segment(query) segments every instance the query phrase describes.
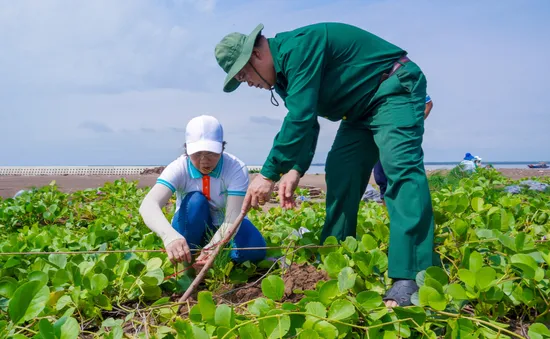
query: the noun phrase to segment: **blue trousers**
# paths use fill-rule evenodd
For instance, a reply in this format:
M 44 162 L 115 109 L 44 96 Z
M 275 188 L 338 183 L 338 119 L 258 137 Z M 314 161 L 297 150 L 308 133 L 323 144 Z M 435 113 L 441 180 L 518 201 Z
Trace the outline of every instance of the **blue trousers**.
M 385 174 L 380 161 L 379 161 L 375 164 L 374 169 L 374 176 L 376 184 L 380 187 L 380 198 L 383 199 L 387 188 L 387 178 Z
M 208 201 L 206 197 L 200 192 L 196 191 L 185 195 L 176 214 L 173 219 L 172 223 L 172 227 L 182 235 L 186 240 L 190 249 L 197 249 L 206 246 L 209 240 L 206 236 L 213 236 L 217 229 L 213 224 Z M 248 219 L 244 219 L 238 231 L 231 242 L 231 247 L 235 248 L 258 247 L 266 247 L 266 242 L 260 232 Z M 263 260 L 266 255 L 266 250 L 232 250 L 230 253 L 231 259 L 238 263 L 248 261 L 255 262 Z

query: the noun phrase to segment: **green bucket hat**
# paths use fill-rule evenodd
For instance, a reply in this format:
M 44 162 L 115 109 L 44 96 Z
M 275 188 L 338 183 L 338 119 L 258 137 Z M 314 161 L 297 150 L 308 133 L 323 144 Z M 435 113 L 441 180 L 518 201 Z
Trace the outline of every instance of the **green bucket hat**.
M 241 83 L 233 77 L 249 62 L 256 38 L 265 26 L 263 24 L 259 24 L 248 36 L 244 34 L 235 32 L 227 35 L 216 45 L 215 52 L 215 56 L 219 65 L 227 74 L 224 83 L 223 91 L 228 93 L 237 89 Z

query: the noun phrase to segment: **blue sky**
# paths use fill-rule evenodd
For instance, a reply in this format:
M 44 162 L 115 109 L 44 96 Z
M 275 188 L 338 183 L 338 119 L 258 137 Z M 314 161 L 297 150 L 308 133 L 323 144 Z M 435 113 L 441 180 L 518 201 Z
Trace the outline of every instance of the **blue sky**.
M 265 25 L 264 35 L 272 36 L 278 32 L 321 21 L 338 21 L 353 24 L 372 32 L 407 50 L 410 57 L 422 67 L 428 79 L 428 91 L 434 101 L 434 108 L 427 122 L 423 147 L 426 161 L 459 161 L 467 151 L 491 161 L 522 160 L 529 161 L 550 160 L 548 141 L 550 121 L 550 97 L 546 92 L 550 77 L 548 62 L 550 27 L 550 0 L 457 1 L 419 0 L 332 1 L 308 0 L 217 1 L 213 0 L 97 0 L 91 1 L 49 0 L 0 0 L 0 165 L 133 165 L 167 164 L 181 153 L 186 122 L 195 115 L 214 114 L 223 123 L 229 151 L 251 165 L 263 163 L 286 112 L 284 105 L 273 107 L 268 91 L 242 87 L 232 95 L 221 92 L 224 74 L 214 59 L 214 47 L 223 36 L 234 31 L 248 33 L 260 22 Z M 339 125 L 320 118 L 322 129 L 314 162 L 324 162 Z

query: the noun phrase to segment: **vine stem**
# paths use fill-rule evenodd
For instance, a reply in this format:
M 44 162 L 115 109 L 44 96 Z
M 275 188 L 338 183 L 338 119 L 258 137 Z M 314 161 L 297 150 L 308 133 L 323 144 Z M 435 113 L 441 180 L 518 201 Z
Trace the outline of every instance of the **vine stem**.
M 368 330 L 371 329 L 408 321 L 412 321 L 418 328 L 419 326 L 414 319 L 410 318 L 394 320 L 395 321 L 375 325 L 369 326 L 362 326 L 348 323 L 333 319 L 331 319 L 306 312 L 286 312 L 288 313 L 283 313 L 261 317 L 246 321 L 235 326 L 228 331 L 224 335 L 221 339 L 224 339 L 230 334 L 239 328 L 252 323 L 258 322 L 262 320 L 273 318 L 279 318 L 286 315 L 288 316 L 293 315 L 302 315 L 309 316 L 329 322 L 351 327 L 363 330 L 368 333 Z
M 45 252 L 38 251 L 16 252 L 4 252 L 0 253 L 0 256 L 33 255 L 50 255 L 61 254 L 68 255 L 91 254 L 99 254 L 122 253 L 166 253 L 165 249 L 148 250 L 144 249 L 135 249 L 133 250 L 129 249 L 127 250 L 101 250 L 93 251 L 95 250 L 77 251 L 43 251 Z M 231 247 L 222 249 L 220 250 L 227 251 L 264 250 L 287 249 L 294 248 L 298 248 L 297 246 L 266 246 L 262 247 L 253 247 L 235 248 Z M 300 246 L 300 248 L 327 248 L 340 247 L 340 245 L 307 245 L 303 246 Z M 190 249 L 191 252 L 200 252 L 202 249 Z
M 20 334 L 25 331 L 29 332 L 35 335 L 39 333 L 35 331 L 30 329 L 30 328 L 18 326 L 17 326 L 14 328 L 21 330 L 16 333 L 19 334 Z
M 500 327 L 496 325 L 486 321 L 479 319 L 467 316 L 463 316 L 460 314 L 456 314 L 442 311 L 432 310 L 439 314 L 455 318 L 460 318 L 467 319 L 474 322 L 480 323 L 485 325 L 496 329 L 500 332 L 503 332 L 514 337 L 520 338 L 521 339 L 525 339 L 524 337 L 520 335 Z

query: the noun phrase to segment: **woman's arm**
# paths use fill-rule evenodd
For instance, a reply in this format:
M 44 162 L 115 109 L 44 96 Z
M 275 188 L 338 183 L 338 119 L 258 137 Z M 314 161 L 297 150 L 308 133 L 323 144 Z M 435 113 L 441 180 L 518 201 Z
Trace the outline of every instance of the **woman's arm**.
M 146 225 L 161 238 L 168 253 L 170 261 L 180 261 L 184 258 L 186 262 L 191 262 L 191 254 L 184 237 L 174 229 L 166 218 L 162 210 L 172 195 L 172 191 L 164 185 L 160 184 L 155 184 L 146 196 L 142 202 L 139 211 Z
M 233 224 L 241 212 L 242 205 L 244 200 L 244 196 L 229 195 L 227 199 L 225 217 L 224 221 L 205 248 L 209 249 L 209 248 L 218 243 L 224 238 L 228 230 Z M 239 231 L 240 225 L 239 225 L 236 230 L 235 234 Z

